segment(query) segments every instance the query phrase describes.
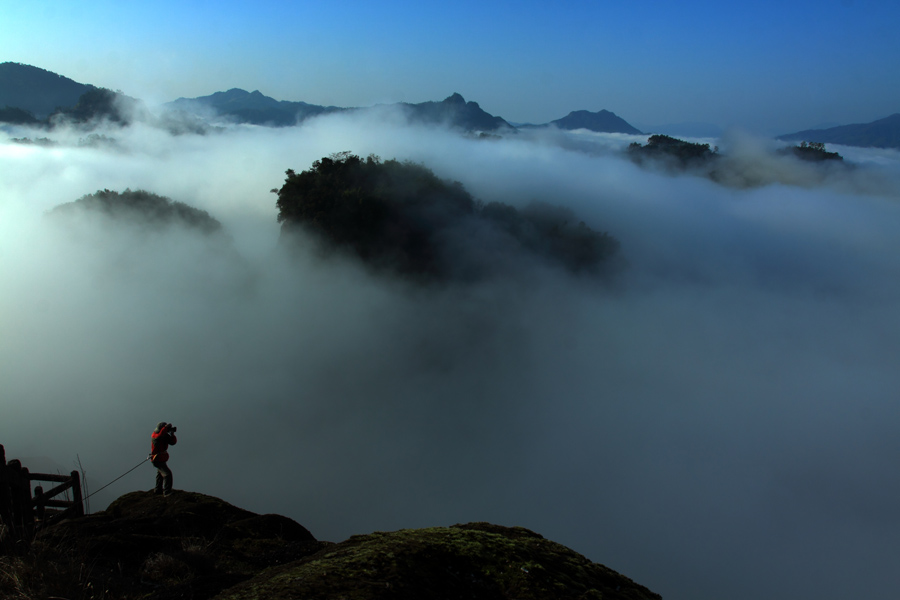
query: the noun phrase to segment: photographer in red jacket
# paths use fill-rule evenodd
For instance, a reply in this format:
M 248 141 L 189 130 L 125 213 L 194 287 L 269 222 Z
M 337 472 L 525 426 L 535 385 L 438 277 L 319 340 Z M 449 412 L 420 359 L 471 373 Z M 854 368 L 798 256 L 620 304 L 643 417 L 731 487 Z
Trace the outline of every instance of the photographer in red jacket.
M 169 456 L 167 451 L 169 446 L 177 444 L 177 439 L 175 435 L 176 427 L 170 423 L 160 422 L 154 431 L 151 436 L 151 446 L 150 459 L 153 465 L 157 469 L 155 493 L 167 496 L 172 492 L 173 479 L 172 473 L 167 464 Z

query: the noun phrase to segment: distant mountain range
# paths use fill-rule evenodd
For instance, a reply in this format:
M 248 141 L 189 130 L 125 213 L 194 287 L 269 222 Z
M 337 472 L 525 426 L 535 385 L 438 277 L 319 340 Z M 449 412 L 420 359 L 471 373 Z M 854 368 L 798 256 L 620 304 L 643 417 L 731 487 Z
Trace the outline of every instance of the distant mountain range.
M 308 118 L 323 114 L 338 112 L 363 111 L 369 109 L 314 105 L 302 102 L 278 101 L 257 91 L 249 92 L 236 88 L 224 92 L 218 92 L 208 96 L 193 98 L 180 98 L 166 106 L 196 114 L 213 112 L 236 122 L 275 126 L 292 126 Z M 455 93 L 441 102 L 403 103 L 392 105 L 401 109 L 411 122 L 436 125 L 445 124 L 468 131 L 492 131 L 503 128 L 513 128 L 504 120 L 484 112 L 476 102 L 467 102 L 459 93 Z
M 501 117 L 492 115 L 483 110 L 477 102 L 466 101 L 461 94 L 455 93 L 443 100 L 418 103 L 398 103 L 390 106 L 401 108 L 411 123 L 447 125 L 467 131 L 495 131 L 505 129 L 554 127 L 567 130 L 585 129 L 597 132 L 641 134 L 640 131 L 610 111 L 604 110 L 594 113 L 583 110 L 570 112 L 568 116 L 542 125 L 526 125 L 514 126 Z M 240 89 L 233 89 L 228 91 L 191 99 L 181 98 L 167 105 L 174 108 L 194 113 L 213 110 L 219 115 L 228 117 L 238 122 L 280 126 L 293 125 L 309 117 L 327 113 L 349 111 L 364 111 L 368 108 L 343 108 L 331 106 L 327 107 L 300 102 L 277 101 L 257 91 L 251 93 Z
M 76 82 L 68 78 L 37 67 L 11 62 L 0 63 L 0 122 L 30 124 L 44 121 L 53 113 L 72 115 L 76 105 L 95 107 L 98 99 L 83 99 L 84 94 L 98 91 L 96 86 Z M 401 109 L 412 123 L 444 125 L 467 131 L 493 132 L 503 130 L 554 128 L 565 130 L 584 129 L 597 132 L 641 135 L 641 131 L 607 109 L 594 112 L 583 110 L 572 111 L 565 117 L 540 125 L 526 124 L 514 126 L 501 117 L 489 114 L 475 102 L 465 100 L 462 95 L 455 93 L 443 100 L 418 103 L 398 103 L 391 106 Z M 322 106 L 302 102 L 282 101 L 266 96 L 257 90 L 252 92 L 234 88 L 227 91 L 194 98 L 180 98 L 165 105 L 175 111 L 206 118 L 212 115 L 223 116 L 235 122 L 274 126 L 290 126 L 319 115 L 340 112 L 372 110 L 376 108 Z M 870 123 L 809 130 L 778 136 L 778 139 L 900 149 L 900 113 Z M 199 121 L 187 126 L 170 123 L 167 127 L 173 130 L 197 131 L 203 128 Z M 703 133 L 713 138 L 715 131 L 712 125 Z M 662 133 L 678 134 L 673 125 Z M 116 94 L 132 104 L 138 101 Z M 698 126 L 692 126 L 691 131 L 698 131 Z
M 855 146 L 900 149 L 900 112 L 885 118 L 868 123 L 846 125 L 822 129 L 814 129 L 781 135 L 777 139 L 788 141 L 803 141 L 828 143 Z
M 15 123 L 29 123 L 28 113 L 40 121 L 53 113 L 77 105 L 82 95 L 96 88 L 29 65 L 9 62 L 0 64 L 0 121 Z M 292 126 L 308 118 L 328 113 L 371 110 L 377 108 L 322 106 L 302 102 L 282 101 L 266 96 L 259 91 L 248 92 L 237 87 L 227 91 L 194 98 L 180 98 L 165 105 L 176 111 L 204 117 L 215 115 L 225 117 L 235 122 L 274 126 Z M 457 92 L 443 100 L 418 103 L 398 103 L 390 106 L 398 108 L 414 123 L 451 126 L 465 131 L 481 131 L 516 130 L 514 126 L 501 117 L 489 114 L 481 108 L 477 102 L 467 101 Z M 599 132 L 641 133 L 636 129 L 609 111 L 595 113 L 576 111 L 564 118 L 544 125 L 530 127 L 558 127 L 562 129 L 584 128 Z

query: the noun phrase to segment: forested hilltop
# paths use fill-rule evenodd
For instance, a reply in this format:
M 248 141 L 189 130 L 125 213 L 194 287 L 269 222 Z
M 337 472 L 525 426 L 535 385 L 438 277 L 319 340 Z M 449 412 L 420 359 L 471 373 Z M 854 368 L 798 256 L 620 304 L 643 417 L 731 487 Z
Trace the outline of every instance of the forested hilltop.
M 284 185 L 276 191 L 277 222 L 281 223 L 280 245 L 285 252 L 313 250 L 321 260 L 336 256 L 360 262 L 373 272 L 423 284 L 445 282 L 473 282 L 496 276 L 519 277 L 535 267 L 565 271 L 574 276 L 607 279 L 622 267 L 619 241 L 608 233 L 595 231 L 566 208 L 533 201 L 519 208 L 500 202 L 483 203 L 472 196 L 460 183 L 443 180 L 422 164 L 358 156 L 345 152 L 315 161 L 310 169 L 298 173 L 288 169 Z M 221 223 L 207 212 L 148 191 L 127 189 L 123 192 L 104 189 L 55 207 L 46 214 L 50 221 L 65 226 L 65 233 L 87 240 L 102 231 L 124 233 L 128 252 L 140 255 L 139 247 L 157 252 L 170 232 L 194 233 L 217 259 L 242 262 Z M 184 252 L 196 247 L 189 245 L 181 247 Z
M 59 108 L 74 106 L 82 95 L 95 88 L 91 85 L 79 83 L 61 75 L 36 67 L 13 62 L 0 63 L 0 109 L 16 109 L 28 114 L 35 120 L 44 119 Z
M 222 225 L 206 211 L 195 208 L 183 202 L 174 201 L 169 198 L 143 190 L 127 190 L 120 192 L 104 189 L 84 196 L 75 201 L 59 205 L 47 213 L 54 218 L 62 218 L 69 217 L 81 212 L 93 213 L 108 218 L 128 221 L 158 227 L 178 225 L 190 228 L 206 234 L 222 234 Z
M 773 183 L 808 185 L 812 183 L 821 183 L 831 177 L 845 175 L 853 170 L 854 165 L 845 162 L 839 153 L 828 151 L 824 143 L 803 141 L 798 145 L 764 149 L 752 154 L 720 152 L 719 146 L 711 148 L 709 143 L 690 142 L 669 136 L 657 134 L 650 136 L 645 144 L 633 142 L 623 151 L 626 157 L 640 166 L 661 169 L 670 173 L 686 173 L 708 178 L 720 184 L 740 188 L 756 187 Z
M 325 249 L 353 256 L 376 270 L 384 270 L 425 281 L 455 279 L 471 280 L 509 271 L 526 260 L 556 264 L 573 273 L 597 275 L 608 271 L 620 243 L 610 235 L 592 230 L 569 209 L 535 202 L 520 209 L 500 202 L 484 203 L 473 198 L 458 182 L 444 181 L 423 165 L 369 156 L 366 160 L 347 152 L 316 160 L 310 169 L 298 173 L 288 169 L 286 180 L 277 193 L 278 220 L 282 225 L 282 237 L 288 241 L 299 230 L 314 234 Z

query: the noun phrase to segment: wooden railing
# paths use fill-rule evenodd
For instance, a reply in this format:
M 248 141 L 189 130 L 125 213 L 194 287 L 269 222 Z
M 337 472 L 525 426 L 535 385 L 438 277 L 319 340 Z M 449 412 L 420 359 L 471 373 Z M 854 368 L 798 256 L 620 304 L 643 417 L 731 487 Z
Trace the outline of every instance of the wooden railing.
M 5 448 L 0 444 L 0 537 L 15 540 L 29 540 L 37 528 L 43 527 L 60 519 L 84 515 L 80 476 L 78 471 L 72 471 L 69 475 L 32 473 L 17 460 L 6 461 Z M 32 496 L 31 481 L 59 483 L 45 492 L 42 486 L 36 486 Z

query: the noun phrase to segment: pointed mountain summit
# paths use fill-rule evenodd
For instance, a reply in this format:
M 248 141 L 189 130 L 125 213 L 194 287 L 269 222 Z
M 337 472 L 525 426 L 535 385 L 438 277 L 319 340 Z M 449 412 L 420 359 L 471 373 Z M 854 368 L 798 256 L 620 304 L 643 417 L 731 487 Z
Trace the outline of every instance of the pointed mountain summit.
M 585 110 L 571 111 L 566 117 L 553 121 L 549 124 L 565 130 L 585 129 L 597 132 L 634 134 L 638 135 L 643 133 L 609 110 L 601 110 L 597 112 L 592 112 Z
M 788 141 L 804 141 L 828 143 L 862 147 L 893 148 L 900 149 L 900 113 L 896 113 L 885 118 L 868 123 L 846 125 L 822 129 L 812 129 L 781 135 L 777 139 Z
M 449 104 L 461 105 L 465 105 L 466 102 L 463 96 L 457 92 L 454 93 L 442 102 Z
M 440 102 L 426 102 L 415 104 L 404 103 L 400 104 L 406 109 L 411 121 L 428 124 L 441 124 L 469 131 L 492 131 L 504 128 L 512 129 L 511 125 L 500 117 L 491 115 L 482 109 L 477 102 L 466 101 L 460 93 L 454 93 Z
M 0 108 L 7 107 L 20 109 L 29 112 L 37 118 L 45 118 L 58 108 L 73 107 L 82 95 L 96 88 L 91 85 L 78 83 L 68 78 L 37 67 L 13 62 L 0 63 Z

